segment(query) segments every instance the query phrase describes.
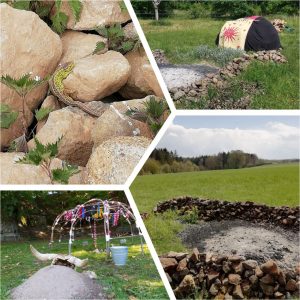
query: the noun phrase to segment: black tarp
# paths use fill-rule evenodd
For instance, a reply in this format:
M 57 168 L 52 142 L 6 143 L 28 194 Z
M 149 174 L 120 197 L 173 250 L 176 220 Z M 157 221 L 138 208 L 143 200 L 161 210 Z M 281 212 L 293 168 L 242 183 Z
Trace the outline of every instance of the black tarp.
M 257 17 L 251 25 L 247 34 L 244 50 L 249 51 L 272 50 L 276 50 L 282 47 L 280 43 L 279 35 L 274 26 L 266 19 L 262 17 Z M 219 43 L 219 33 L 216 40 L 217 46 Z

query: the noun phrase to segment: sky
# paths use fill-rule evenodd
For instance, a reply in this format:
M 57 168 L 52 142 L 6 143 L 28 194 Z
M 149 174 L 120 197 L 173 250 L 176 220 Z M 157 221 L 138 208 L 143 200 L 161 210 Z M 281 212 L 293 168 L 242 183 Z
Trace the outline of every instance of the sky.
M 174 119 L 173 123 L 168 129 L 156 148 L 166 148 L 173 151 L 176 150 L 178 155 L 185 157 L 214 154 L 224 151 L 241 150 L 245 152 L 257 154 L 259 158 L 270 159 L 284 159 L 299 158 L 300 129 L 299 117 L 293 116 L 190 116 L 179 116 Z

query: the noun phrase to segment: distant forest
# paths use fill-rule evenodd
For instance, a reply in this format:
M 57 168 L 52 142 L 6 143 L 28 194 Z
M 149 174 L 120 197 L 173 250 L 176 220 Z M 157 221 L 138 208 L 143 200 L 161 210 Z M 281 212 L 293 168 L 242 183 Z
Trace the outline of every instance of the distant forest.
M 140 175 L 164 173 L 168 173 L 189 172 L 211 170 L 233 169 L 237 169 L 249 167 L 253 167 L 267 164 L 285 162 L 293 162 L 299 160 L 285 160 L 277 161 L 260 159 L 256 154 L 246 153 L 240 150 L 235 150 L 228 152 L 221 152 L 215 155 L 204 155 L 186 158 L 178 155 L 175 151 L 169 151 L 165 148 L 161 149 L 155 149 L 152 153 L 140 172 Z

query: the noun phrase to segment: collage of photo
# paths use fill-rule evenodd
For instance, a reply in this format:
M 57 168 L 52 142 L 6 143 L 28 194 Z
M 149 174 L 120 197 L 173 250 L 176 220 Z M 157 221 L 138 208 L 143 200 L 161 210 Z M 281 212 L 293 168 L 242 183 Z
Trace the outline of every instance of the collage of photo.
M 299 1 L 289 0 L 0 0 L 1 75 L 0 86 L 1 143 L 0 162 L 1 208 L 0 231 L 0 299 L 23 300 L 121 299 L 136 300 L 212 299 L 217 300 L 253 299 L 300 299 L 300 160 Z

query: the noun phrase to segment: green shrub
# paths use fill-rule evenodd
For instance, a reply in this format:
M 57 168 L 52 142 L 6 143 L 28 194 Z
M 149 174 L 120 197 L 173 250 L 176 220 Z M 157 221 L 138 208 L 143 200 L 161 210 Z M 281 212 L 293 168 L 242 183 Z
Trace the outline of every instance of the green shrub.
M 195 207 L 191 208 L 193 209 L 187 211 L 182 215 L 180 219 L 185 223 L 192 224 L 197 224 L 199 219 L 198 214 L 198 209 Z
M 152 1 L 131 0 L 131 3 L 135 11 L 136 15 L 140 18 L 153 18 L 154 20 L 154 9 Z M 172 15 L 173 13 L 173 5 L 174 7 L 173 1 L 161 1 L 161 2 L 159 6 L 159 16 L 162 17 L 167 17 Z
M 206 45 L 201 45 L 194 50 L 194 54 L 197 59 L 208 60 L 214 61 L 217 65 L 224 66 L 232 60 L 233 58 L 240 57 L 245 53 L 243 52 L 245 51 L 228 48 L 212 48 Z
M 189 18 L 194 19 L 196 19 L 202 17 L 208 17 L 210 14 L 210 9 L 207 5 L 200 3 L 196 3 L 192 5 L 188 11 L 188 14 Z
M 165 163 L 165 164 L 161 166 L 161 173 L 171 173 L 171 168 L 169 164 Z
M 158 174 L 160 171 L 160 164 L 157 160 L 150 158 L 146 161 L 146 162 L 144 166 L 143 167 L 143 173 L 146 174 Z
M 221 17 L 239 18 L 252 15 L 254 11 L 252 6 L 247 2 L 249 1 L 244 0 L 234 1 L 229 0 L 225 1 L 212 1 L 211 13 L 212 17 L 220 18 Z

